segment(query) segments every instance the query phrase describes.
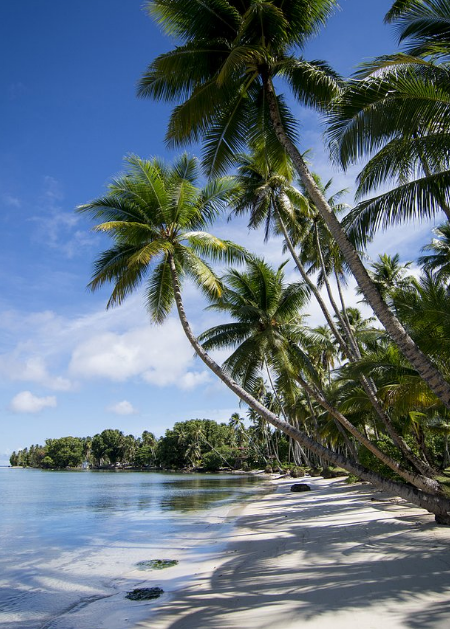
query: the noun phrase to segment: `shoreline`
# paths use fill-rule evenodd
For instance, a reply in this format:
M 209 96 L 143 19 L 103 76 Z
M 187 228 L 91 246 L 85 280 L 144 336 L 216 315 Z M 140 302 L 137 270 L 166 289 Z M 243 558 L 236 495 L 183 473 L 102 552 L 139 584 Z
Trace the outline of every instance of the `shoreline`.
M 207 557 L 214 558 L 221 553 L 235 521 L 240 504 L 258 498 L 258 494 L 267 490 L 268 482 L 258 482 L 247 479 L 196 478 L 160 474 L 150 477 L 108 474 L 101 478 L 82 474 L 83 482 L 79 483 L 79 475 L 59 473 L 53 475 L 24 469 L 18 477 L 7 470 L 2 474 L 3 516 L 0 526 L 0 536 L 3 542 L 0 554 L 1 577 L 0 626 L 5 628 L 42 629 L 127 629 L 147 619 L 155 601 L 131 601 L 125 598 L 126 594 L 137 588 L 162 587 L 167 592 L 182 589 L 189 582 L 193 564 L 200 566 Z M 140 562 L 156 559 L 179 560 L 179 565 L 163 570 L 150 570 L 140 566 Z
M 275 490 L 231 509 L 228 517 L 237 519 L 217 545 L 208 546 L 204 556 L 192 553 L 192 557 L 184 557 L 177 576 L 171 567 L 160 580 L 167 588 L 163 596 L 149 605 L 147 619 L 131 626 L 135 629 L 308 629 L 350 629 L 360 627 L 367 629 L 447 629 L 450 616 L 450 527 L 437 526 L 432 515 L 400 500 L 386 495 L 369 485 L 348 485 L 341 479 L 308 478 L 302 479 L 274 479 Z M 289 492 L 293 482 L 307 482 L 313 491 L 301 494 Z

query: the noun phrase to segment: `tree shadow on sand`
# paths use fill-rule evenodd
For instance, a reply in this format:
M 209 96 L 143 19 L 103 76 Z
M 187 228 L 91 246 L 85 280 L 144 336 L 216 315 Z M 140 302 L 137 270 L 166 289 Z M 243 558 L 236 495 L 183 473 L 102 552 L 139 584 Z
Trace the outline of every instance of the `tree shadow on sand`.
M 443 629 L 448 627 L 450 586 L 450 532 L 435 525 L 431 517 L 410 509 L 403 504 L 373 502 L 372 497 L 381 497 L 368 487 L 350 488 L 339 482 L 316 489 L 308 495 L 289 494 L 287 489 L 266 501 L 266 508 L 255 515 L 242 518 L 233 545 L 228 548 L 230 558 L 214 571 L 211 579 L 204 579 L 177 593 L 175 600 L 161 603 L 154 627 L 186 628 L 209 629 L 235 627 L 301 627 L 310 620 L 312 626 L 326 615 L 348 612 L 392 611 L 396 618 L 396 627 Z

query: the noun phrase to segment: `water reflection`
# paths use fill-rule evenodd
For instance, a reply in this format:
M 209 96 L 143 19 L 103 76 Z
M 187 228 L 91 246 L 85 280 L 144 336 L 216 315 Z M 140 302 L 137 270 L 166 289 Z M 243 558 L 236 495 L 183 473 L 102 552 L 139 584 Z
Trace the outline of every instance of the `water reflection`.
M 204 475 L 186 476 L 156 473 L 150 474 L 145 480 L 141 480 L 138 484 L 128 475 L 120 477 L 116 475 L 117 482 L 109 483 L 96 488 L 95 492 L 86 498 L 85 508 L 95 514 L 105 514 L 109 512 L 118 512 L 136 510 L 141 512 L 158 510 L 183 512 L 209 509 L 232 500 L 240 494 L 255 490 L 261 481 L 253 476 L 208 476 Z
M 166 511 L 178 511 L 182 512 L 206 509 L 216 506 L 219 501 L 225 501 L 236 494 L 232 491 L 199 491 L 195 492 L 191 491 L 179 492 L 176 491 L 164 497 L 161 497 L 158 505 L 161 510 Z

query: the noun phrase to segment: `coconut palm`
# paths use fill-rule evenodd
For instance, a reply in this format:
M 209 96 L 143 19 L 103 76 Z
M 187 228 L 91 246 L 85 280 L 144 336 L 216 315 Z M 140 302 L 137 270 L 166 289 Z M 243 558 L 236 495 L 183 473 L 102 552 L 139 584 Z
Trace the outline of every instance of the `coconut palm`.
M 119 304 L 147 278 L 146 299 L 148 309 L 154 322 L 161 323 L 166 319 L 175 303 L 184 333 L 199 357 L 237 396 L 264 419 L 319 456 L 339 466 L 345 466 L 349 471 L 394 493 L 401 495 L 435 514 L 439 521 L 448 519 L 450 502 L 438 495 L 393 483 L 317 443 L 307 435 L 270 411 L 220 368 L 204 350 L 193 333 L 186 316 L 181 293 L 181 283 L 187 277 L 191 278 L 205 294 L 217 299 L 221 296 L 222 285 L 202 256 L 225 260 L 242 259 L 243 251 L 236 246 L 216 238 L 202 229 L 230 193 L 230 180 L 212 181 L 202 191 L 194 185 L 198 171 L 196 160 L 183 156 L 170 167 L 157 160 L 142 160 L 134 156 L 128 159 L 128 172 L 112 182 L 106 195 L 80 207 L 79 211 L 89 213 L 97 222 L 96 230 L 109 235 L 113 240 L 113 246 L 98 257 L 90 287 L 93 291 L 106 283 L 114 284 L 108 307 Z
M 365 80 L 352 82 L 339 101 L 335 109 L 330 133 L 337 158 L 345 166 L 367 155 L 373 155 L 359 175 L 357 198 L 361 198 L 389 182 L 395 185 L 393 189 L 359 203 L 347 219 L 347 224 L 361 236 L 371 236 L 376 229 L 418 217 L 433 216 L 442 209 L 450 219 L 450 210 L 448 188 L 450 177 L 449 130 L 448 119 L 450 110 L 449 67 L 446 63 L 436 64 L 440 57 L 450 55 L 450 41 L 448 25 L 450 17 L 450 2 L 446 0 L 396 1 L 385 19 L 394 23 L 399 34 L 399 41 L 406 46 L 406 52 L 381 57 L 362 65 L 356 76 Z
M 445 223 L 432 230 L 435 236 L 430 244 L 424 246 L 421 251 L 430 251 L 430 254 L 419 257 L 418 261 L 423 267 L 426 272 L 434 273 L 437 281 L 447 283 L 450 278 L 450 223 Z
M 305 263 L 309 262 L 309 272 L 319 272 L 317 284 L 326 286 L 328 297 L 335 313 L 337 333 L 332 329 L 340 345 L 343 357 L 348 358 L 351 362 L 358 361 L 361 357 L 362 330 L 357 328 L 361 320 L 360 313 L 355 309 L 347 309 L 342 295 L 341 278 L 345 281 L 345 262 L 328 228 L 322 220 L 315 207 L 314 200 L 306 193 L 309 204 L 310 212 L 298 217 L 298 222 L 303 226 L 298 235 L 302 245 L 302 259 Z M 432 476 L 434 472 L 426 463 L 417 457 L 402 437 L 394 428 L 390 417 L 378 399 L 376 387 L 372 381 L 361 374 L 359 379 L 365 393 L 379 418 L 396 445 L 419 473 Z M 329 205 L 337 215 L 346 208 L 339 202 L 346 190 L 341 190 L 327 198 Z M 340 298 L 342 310 L 336 305 L 328 276 L 334 272 Z M 318 176 L 314 175 L 317 184 L 324 195 L 328 195 L 333 180 L 323 184 Z M 379 290 L 380 286 L 378 274 L 372 272 L 371 277 Z M 373 339 L 374 331 L 365 329 L 365 336 L 367 340 Z M 379 291 L 383 298 L 387 296 Z M 379 332 L 375 331 L 377 337 Z
M 431 273 L 425 273 L 418 282 L 415 282 L 412 288 L 406 291 L 398 290 L 393 295 L 395 307 L 405 325 L 421 347 L 431 355 L 444 373 L 450 374 L 450 295 L 446 285 Z
M 317 210 L 313 201 L 305 190 L 310 212 L 301 214 L 297 212 L 297 238 L 293 236 L 294 242 L 301 245 L 301 260 L 307 267 L 309 273 L 317 274 L 317 287 L 325 286 L 328 297 L 336 318 L 339 324 L 341 333 L 347 349 L 342 348 L 345 355 L 352 355 L 359 356 L 355 341 L 352 336 L 349 323 L 346 318 L 346 310 L 342 290 L 342 283 L 346 284 L 346 274 L 348 270 L 340 250 L 326 225 Z M 330 189 L 332 185 L 332 179 L 323 184 L 319 176 L 314 172 L 313 176 L 322 193 L 327 199 L 329 206 L 337 216 L 349 207 L 340 201 L 348 190 L 342 189 L 330 195 Z M 335 278 L 341 304 L 341 309 L 336 303 L 329 279 L 332 274 Z
M 248 436 L 245 428 L 244 419 L 240 417 L 238 412 L 232 414 L 229 420 L 228 424 L 232 430 L 235 444 L 240 448 L 248 444 Z
M 380 254 L 378 258 L 371 266 L 371 274 L 380 292 L 386 300 L 394 290 L 406 290 L 413 284 L 414 280 L 413 276 L 409 275 L 408 272 L 411 262 L 401 264 L 399 253 L 392 256 L 385 254 Z
M 356 198 L 360 201 L 343 222 L 352 237 L 362 240 L 372 237 L 376 231 L 407 221 L 435 217 L 443 211 L 450 220 L 450 198 L 449 194 L 450 172 L 449 128 L 450 100 L 450 69 L 421 60 L 398 58 L 396 64 L 390 62 L 383 71 L 374 64 L 374 74 L 363 80 L 353 81 L 337 103 L 331 120 L 330 137 L 335 157 L 345 168 L 365 156 L 373 155 L 358 176 Z M 364 198 L 390 183 L 391 189 L 376 196 Z
M 419 57 L 447 58 L 450 53 L 450 31 L 449 26 L 450 2 L 446 0 L 396 0 L 384 20 L 389 23 L 395 23 L 400 42 L 408 41 L 407 54 Z
M 242 272 L 232 269 L 225 275 L 223 295 L 209 307 L 216 310 L 229 313 L 235 321 L 214 327 L 201 334 L 199 338 L 206 350 L 214 349 L 235 348 L 223 364 L 222 369 L 247 390 L 254 391 L 259 384 L 261 375 L 266 372 L 277 404 L 281 403 L 277 392 L 291 389 L 293 380 L 357 440 L 407 481 L 419 487 L 439 491 L 438 483 L 423 474 L 411 474 L 377 448 L 337 409 L 331 404 L 320 385 L 320 380 L 309 357 L 302 349 L 306 336 L 300 322 L 299 311 L 305 300 L 304 288 L 298 284 L 284 285 L 283 265 L 275 272 L 265 262 L 256 258 L 248 261 L 248 272 Z M 273 386 L 272 371 L 277 374 L 278 386 Z M 400 440 L 392 427 L 393 437 L 396 443 Z M 428 472 L 422 463 L 423 472 Z M 389 418 L 387 422 L 391 429 Z
M 291 162 L 286 154 L 282 154 L 282 159 L 276 160 L 260 150 L 256 150 L 250 155 L 239 155 L 236 160 L 238 165 L 236 179 L 238 186 L 232 200 L 234 215 L 249 213 L 250 217 L 248 227 L 257 228 L 264 222 L 266 240 L 271 232 L 280 233 L 284 236 L 285 247 L 290 253 L 303 280 L 318 303 L 325 318 L 343 353 L 348 353 L 345 337 L 341 335 L 316 284 L 309 276 L 300 255 L 296 251 L 295 245 L 298 246 L 303 237 L 299 217 L 308 221 L 314 213 L 308 200 L 293 184 L 294 173 Z
M 292 184 L 293 175 L 291 162 L 285 154 L 277 161 L 260 151 L 256 150 L 250 155 L 242 155 L 237 158 L 238 166 L 237 181 L 239 185 L 236 193 L 233 198 L 234 213 L 239 215 L 245 212 L 250 212 L 249 227 L 257 227 L 264 221 L 266 238 L 273 229 L 283 234 L 286 247 L 290 252 L 303 279 L 319 304 L 329 326 L 339 346 L 344 357 L 354 361 L 360 358 L 360 351 L 351 326 L 344 303 L 339 283 L 339 274 L 343 275 L 343 264 L 334 240 L 315 209 L 313 201 L 300 193 Z M 433 473 L 413 453 L 404 441 L 394 430 L 389 418 L 377 400 L 376 390 L 371 383 L 363 377 L 362 384 L 379 416 L 396 443 L 421 474 L 427 475 Z M 308 275 L 302 262 L 294 247 L 294 243 L 302 246 L 302 257 L 311 262 L 310 269 L 320 269 L 319 284 L 325 283 L 330 301 L 337 317 L 336 325 L 317 287 Z M 330 261 L 336 276 L 343 308 L 342 314 L 335 302 L 328 279 Z M 340 191 L 329 197 L 328 202 L 336 213 L 343 209 L 339 202 L 345 191 Z M 328 192 L 332 181 L 323 186 L 318 177 L 313 176 L 324 195 Z M 327 243 L 327 254 L 328 268 L 325 264 L 322 249 L 322 243 Z
M 151 0 L 146 5 L 149 12 L 166 32 L 182 43 L 174 49 L 155 58 L 140 82 L 139 95 L 161 100 L 179 102 L 172 113 L 167 135 L 168 143 L 174 145 L 204 139 L 203 157 L 211 174 L 222 172 L 234 162 L 234 155 L 248 146 L 264 145 L 265 151 L 271 155 L 279 155 L 281 150 L 288 153 L 301 180 L 335 239 L 365 296 L 390 335 L 435 393 L 450 407 L 450 386 L 432 363 L 417 347 L 379 295 L 358 255 L 317 185 L 296 145 L 296 122 L 282 97 L 275 92 L 274 81 L 284 80 L 296 98 L 303 104 L 324 111 L 339 91 L 338 77 L 324 62 L 310 61 L 295 55 L 320 28 L 337 5 L 337 0 L 302 0 L 262 2 L 258 0 L 210 0 L 200 3 L 194 0 Z

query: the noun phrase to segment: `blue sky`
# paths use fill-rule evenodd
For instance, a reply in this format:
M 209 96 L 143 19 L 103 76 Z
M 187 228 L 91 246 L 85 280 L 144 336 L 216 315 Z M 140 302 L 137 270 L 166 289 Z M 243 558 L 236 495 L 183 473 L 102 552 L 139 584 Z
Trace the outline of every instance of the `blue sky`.
M 136 83 L 151 59 L 173 45 L 141 10 L 142 0 L 85 0 L 76 3 L 53 0 L 1 3 L 0 44 L 3 63 L 0 90 L 0 208 L 1 212 L 0 291 L 0 463 L 6 462 L 12 450 L 53 437 L 92 435 L 110 426 L 137 435 L 148 429 L 160 435 L 176 421 L 202 416 L 225 421 L 238 408 L 237 399 L 216 382 L 193 356 L 174 315 L 163 328 L 150 327 L 140 293 L 132 297 L 120 308 L 106 312 L 107 288 L 93 295 L 86 291 L 94 259 L 106 242 L 91 232 L 88 220 L 74 213 L 75 207 L 102 193 L 109 179 L 121 169 L 125 154 L 172 156 L 163 143 L 170 107 L 135 98 Z M 392 2 L 385 0 L 341 0 L 341 9 L 306 52 L 307 57 L 325 59 L 345 76 L 364 58 L 393 51 L 396 47 L 392 29 L 383 25 L 383 17 Z M 314 168 L 326 178 L 333 175 L 337 187 L 352 186 L 355 170 L 345 175 L 332 169 L 321 147 L 321 128 L 315 115 L 298 111 L 303 118 L 301 149 L 313 148 Z M 281 262 L 280 242 L 271 241 L 263 248 L 261 234 L 248 234 L 243 224 L 220 223 L 215 232 L 241 242 L 265 254 L 270 261 Z M 401 229 L 382 239 L 383 251 L 399 251 L 405 257 L 413 255 L 429 232 L 429 227 Z M 211 315 L 203 312 L 203 304 L 191 287 L 186 287 L 186 307 L 197 333 L 212 323 Z

